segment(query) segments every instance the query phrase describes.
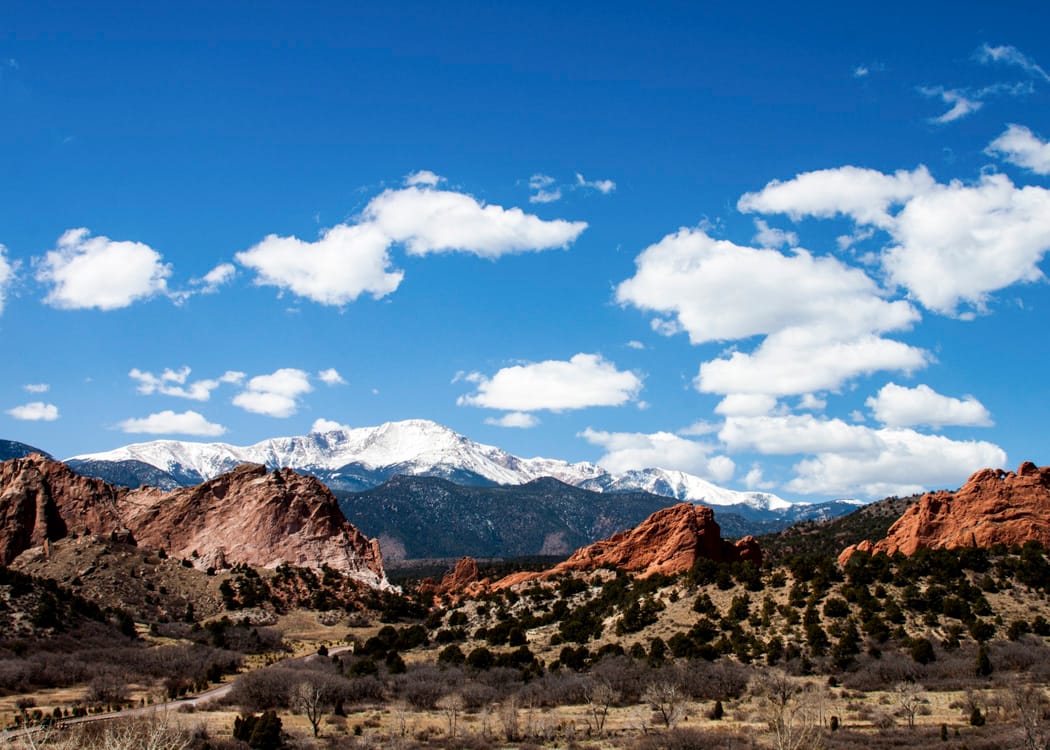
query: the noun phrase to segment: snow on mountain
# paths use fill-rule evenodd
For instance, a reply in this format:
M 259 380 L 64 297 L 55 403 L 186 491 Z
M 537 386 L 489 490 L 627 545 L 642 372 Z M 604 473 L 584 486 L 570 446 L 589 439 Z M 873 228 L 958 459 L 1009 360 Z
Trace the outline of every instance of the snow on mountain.
M 731 491 L 689 474 L 657 468 L 632 471 L 615 475 L 590 462 L 573 463 L 549 458 L 519 458 L 493 446 L 479 444 L 439 424 L 425 419 L 385 423 L 376 427 L 344 429 L 295 437 L 272 438 L 250 446 L 165 440 L 134 444 L 104 452 L 74 456 L 68 461 L 139 461 L 166 471 L 181 482 L 189 484 L 211 479 L 243 463 L 260 463 L 272 468 L 287 467 L 308 473 L 329 474 L 337 478 L 342 468 L 384 476 L 396 474 L 451 476 L 472 476 L 498 484 L 523 484 L 542 477 L 552 477 L 567 484 L 603 492 L 645 491 L 686 501 L 717 505 L 743 505 L 762 510 L 782 510 L 793 505 L 771 493 Z

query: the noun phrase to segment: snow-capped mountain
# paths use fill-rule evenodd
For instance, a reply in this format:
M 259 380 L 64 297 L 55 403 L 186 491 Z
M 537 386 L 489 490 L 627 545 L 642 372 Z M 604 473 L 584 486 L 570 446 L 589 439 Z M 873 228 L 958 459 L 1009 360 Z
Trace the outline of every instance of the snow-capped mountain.
M 611 474 L 593 463 L 571 463 L 557 459 L 516 457 L 496 447 L 479 444 L 439 424 L 425 420 L 405 420 L 366 428 L 344 429 L 295 437 L 272 438 L 250 446 L 165 440 L 134 444 L 105 452 L 75 456 L 66 461 L 72 468 L 90 467 L 92 475 L 103 475 L 107 464 L 127 475 L 145 464 L 169 474 L 172 483 L 188 485 L 211 479 L 243 463 L 260 463 L 272 468 L 285 467 L 316 475 L 335 489 L 362 490 L 377 486 L 397 475 L 436 476 L 466 485 L 520 485 L 542 477 L 552 477 L 570 485 L 601 492 L 644 491 L 686 501 L 721 506 L 744 505 L 756 510 L 782 511 L 793 505 L 772 493 L 731 491 L 689 474 L 657 468 Z

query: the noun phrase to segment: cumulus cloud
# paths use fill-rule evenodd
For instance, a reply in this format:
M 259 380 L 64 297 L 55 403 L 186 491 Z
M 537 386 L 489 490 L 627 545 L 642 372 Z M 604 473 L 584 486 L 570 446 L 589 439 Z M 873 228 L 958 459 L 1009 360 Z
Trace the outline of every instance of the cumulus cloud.
M 310 433 L 324 433 L 349 430 L 349 426 L 340 423 L 335 421 L 323 418 L 319 418 L 311 425 Z
M 532 414 L 524 412 L 511 412 L 497 418 L 491 417 L 484 420 L 486 424 L 507 428 L 529 429 L 538 425 L 541 421 Z
M 7 258 L 7 249 L 4 245 L 0 244 L 0 313 L 4 312 L 3 311 L 7 290 L 14 278 L 15 272 L 14 266 Z
M 434 187 L 445 181 L 444 178 L 429 170 L 420 170 L 409 174 L 405 178 L 403 183 L 407 186 L 421 186 Z
M 869 397 L 866 402 L 877 420 L 890 427 L 903 427 L 924 425 L 936 428 L 952 425 L 991 426 L 993 422 L 987 408 L 972 396 L 966 396 L 962 399 L 941 395 L 925 384 L 912 388 L 901 386 L 891 382 L 885 385 L 876 396 Z
M 256 376 L 247 381 L 245 390 L 235 396 L 233 400 L 234 405 L 250 412 L 278 418 L 289 417 L 296 413 L 302 396 L 313 390 L 307 372 L 293 368 L 281 368 L 271 374 Z
M 474 372 L 461 378 L 477 385 L 477 392 L 458 398 L 458 404 L 515 412 L 525 412 L 541 410 L 562 411 L 598 406 L 618 406 L 635 399 L 642 388 L 642 379 L 632 372 L 618 370 L 615 365 L 597 354 L 578 353 L 567 361 L 551 360 L 503 368 L 490 378 Z
M 200 279 L 192 280 L 194 284 L 199 287 L 199 293 L 206 294 L 217 292 L 219 288 L 231 282 L 236 274 L 236 269 L 234 265 L 230 263 L 222 263 L 212 269 Z
M 16 419 L 26 421 L 56 421 L 59 417 L 59 412 L 58 407 L 50 403 L 38 402 L 33 402 L 11 408 L 6 413 Z
M 123 421 L 119 424 L 119 428 L 126 433 L 165 434 L 174 434 L 204 436 L 218 436 L 226 433 L 226 428 L 219 424 L 209 422 L 204 416 L 193 410 L 177 413 L 171 410 L 165 410 L 148 416 L 144 418 L 131 418 Z
M 38 263 L 37 280 L 51 286 L 44 302 L 59 309 L 97 309 L 106 311 L 127 307 L 136 301 L 167 293 L 167 279 L 172 273 L 170 265 L 163 263 L 161 254 L 144 243 L 129 241 L 115 241 L 103 236 L 91 237 L 88 228 L 69 229 L 59 238 L 56 248 L 46 253 Z
M 38 383 L 34 384 L 27 384 L 23 386 L 24 390 L 30 393 L 39 394 L 48 392 L 50 389 L 50 385 L 46 383 Z
M 644 250 L 636 259 L 636 274 L 616 287 L 617 301 L 646 310 L 675 316 L 676 322 L 689 336 L 692 344 L 739 339 L 797 328 L 826 331 L 829 336 L 842 337 L 871 332 L 898 330 L 909 326 L 918 319 L 918 314 L 906 301 L 888 302 L 874 281 L 859 269 L 851 268 L 832 257 L 815 257 L 801 248 L 789 255 L 770 249 L 756 249 L 713 238 L 701 230 L 684 228 Z
M 753 464 L 751 468 L 745 476 L 743 481 L 745 486 L 751 490 L 771 490 L 775 485 L 775 483 L 768 481 L 764 478 L 764 473 L 762 468 L 757 464 Z
M 766 394 L 735 393 L 725 396 L 722 400 L 714 409 L 716 413 L 724 415 L 733 415 L 756 416 L 768 414 L 777 407 L 777 398 Z
M 1013 46 L 1009 45 L 994 46 L 984 43 L 977 51 L 976 56 L 979 61 L 986 63 L 993 62 L 1011 65 L 1019 67 L 1034 77 L 1050 83 L 1050 75 L 1032 59 Z
M 616 189 L 616 182 L 607 179 L 591 180 L 586 180 L 581 173 L 576 173 L 576 187 L 581 188 L 587 188 L 596 190 L 603 194 L 608 194 L 612 192 Z
M 871 499 L 890 495 L 907 495 L 935 488 L 958 487 L 973 471 L 986 467 L 1000 467 L 1006 465 L 1007 457 L 1004 451 L 996 445 L 985 441 L 956 441 L 940 435 L 928 435 L 905 429 L 886 429 L 877 431 L 879 449 L 868 454 L 826 453 L 799 462 L 794 468 L 796 475 L 786 486 L 788 490 L 806 494 L 839 495 L 860 495 Z
M 579 435 L 589 442 L 604 449 L 605 453 L 597 462 L 610 472 L 617 473 L 654 467 L 685 472 L 716 482 L 725 482 L 731 479 L 735 470 L 735 463 L 724 455 L 712 455 L 715 449 L 712 445 L 693 440 L 668 432 L 646 433 L 615 433 L 595 430 L 588 428 Z
M 776 250 L 752 248 L 713 238 L 699 229 L 682 229 L 643 251 L 636 260 L 636 275 L 617 286 L 617 301 L 671 317 L 656 319 L 657 329 L 669 334 L 684 329 L 693 344 L 766 336 L 751 353 L 738 351 L 702 364 L 695 385 L 701 392 L 776 396 L 811 393 L 836 388 L 851 378 L 881 370 L 912 370 L 925 365 L 927 356 L 922 350 L 882 337 L 882 333 L 909 328 L 920 316 L 906 301 L 889 301 L 872 278 L 832 257 L 815 257 L 801 248 L 787 255 Z
M 745 195 L 738 203 L 742 210 L 785 213 L 797 219 L 807 215 L 822 217 L 846 214 L 859 224 L 878 227 L 888 232 L 893 242 L 881 252 L 880 261 L 890 281 L 904 288 L 927 309 L 954 316 L 962 304 L 983 311 L 991 293 L 1018 282 L 1034 281 L 1043 278 L 1038 264 L 1050 246 L 1050 191 L 1036 186 L 1017 187 L 1003 174 L 987 174 L 974 185 L 955 180 L 945 185 L 934 182 L 924 167 L 891 175 L 850 167 L 806 173 L 786 182 L 773 181 L 761 191 Z M 895 205 L 903 206 L 895 215 L 888 210 Z
M 766 455 L 813 454 L 794 466 L 795 476 L 786 486 L 788 490 L 804 494 L 841 495 L 859 494 L 871 498 L 894 494 L 909 494 L 931 488 L 957 485 L 977 468 L 1005 465 L 1006 455 L 997 445 L 980 441 L 955 441 L 942 436 L 923 434 L 910 429 L 888 428 L 875 429 L 837 419 L 818 418 L 812 415 L 779 415 L 775 416 L 729 417 L 718 435 L 730 451 L 751 450 Z
M 322 304 L 341 306 L 353 301 L 365 293 L 379 299 L 396 290 L 403 278 L 403 272 L 392 268 L 389 254 L 390 240 L 374 223 L 341 224 L 324 231 L 317 241 L 311 242 L 292 237 L 269 236 L 250 249 L 236 254 L 236 261 L 256 272 L 255 284 L 277 287 Z
M 312 242 L 293 237 L 270 235 L 257 245 L 234 256 L 237 262 L 256 272 L 254 284 L 273 286 L 326 305 L 346 305 L 366 293 L 377 300 L 397 290 L 405 274 L 391 266 L 390 247 L 399 242 L 412 255 L 446 252 L 465 252 L 493 259 L 505 254 L 569 247 L 588 224 L 561 220 L 546 221 L 518 209 L 484 204 L 467 194 L 435 188 L 440 180 L 434 173 L 420 172 L 406 178 L 407 187 L 385 191 L 372 199 L 355 222 L 336 225 L 324 231 L 319 239 Z
M 318 378 L 325 384 L 331 386 L 348 384 L 347 382 L 335 368 L 329 368 L 318 372 Z
M 1044 141 L 1037 136 L 1027 127 L 1011 123 L 1006 130 L 987 147 L 986 152 L 992 155 L 1000 155 L 1008 162 L 1031 171 L 1040 175 L 1050 175 L 1050 142 Z
M 849 216 L 859 223 L 884 228 L 894 225 L 889 209 L 933 188 L 936 182 L 925 166 L 920 166 L 913 171 L 900 170 L 891 175 L 875 170 L 850 166 L 821 170 L 800 174 L 788 181 L 773 180 L 760 191 L 744 194 L 738 201 L 737 208 L 745 213 L 786 214 L 794 220 L 807 216 L 831 218 L 837 215 Z
M 759 247 L 765 248 L 796 247 L 799 243 L 799 239 L 796 233 L 771 227 L 764 221 L 760 219 L 755 219 L 756 234 L 754 235 L 753 240 Z
M 896 371 L 911 373 L 926 366 L 931 358 L 925 350 L 894 340 L 872 335 L 860 336 L 846 340 L 830 340 L 822 335 L 801 329 L 792 329 L 769 335 L 753 353 L 734 352 L 728 356 L 702 363 L 694 383 L 700 392 L 719 394 L 764 394 L 776 396 L 800 395 L 836 389 L 851 379 L 881 371 Z
M 134 368 L 128 373 L 130 378 L 138 382 L 137 392 L 144 395 L 158 394 L 200 401 L 210 400 L 211 393 L 223 383 L 237 383 L 244 377 L 243 373 L 228 371 L 218 378 L 197 380 L 192 382 L 188 380 L 191 370 L 187 365 L 175 370 L 167 368 L 159 375 Z
M 930 122 L 941 124 L 953 122 L 977 111 L 983 106 L 983 102 L 970 96 L 966 92 L 956 89 L 948 89 L 940 86 L 936 87 L 923 87 L 918 90 L 926 96 L 940 98 L 945 104 L 949 105 L 949 109 L 939 116 L 930 118 Z
M 547 221 L 516 208 L 507 209 L 497 205 L 486 205 L 469 195 L 451 191 L 410 187 L 402 190 L 388 190 L 375 197 L 364 210 L 363 217 L 393 242 L 402 243 L 411 255 L 458 251 L 493 259 L 506 254 L 568 247 L 587 227 L 586 222 L 573 222 L 562 220 Z
M 529 203 L 538 203 L 542 204 L 555 202 L 561 199 L 562 195 L 561 189 L 557 187 L 555 178 L 548 175 L 540 174 L 533 174 L 529 180 L 529 188 L 532 193 L 529 198 Z

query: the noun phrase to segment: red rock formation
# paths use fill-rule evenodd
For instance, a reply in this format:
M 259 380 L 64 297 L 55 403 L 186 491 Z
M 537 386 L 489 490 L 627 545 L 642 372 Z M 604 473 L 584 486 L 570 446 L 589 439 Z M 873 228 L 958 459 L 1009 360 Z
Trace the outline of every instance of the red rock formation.
M 890 528 L 885 539 L 875 543 L 865 542 L 848 547 L 838 558 L 844 564 L 855 551 L 913 554 L 920 548 L 988 547 L 998 544 L 1021 544 L 1032 539 L 1050 545 L 1050 467 L 1036 467 L 1032 462 L 1024 462 L 1016 473 L 990 469 L 979 470 L 957 491 L 940 491 L 928 493 L 908 509 Z
M 418 588 L 420 592 L 435 597 L 449 596 L 454 599 L 464 596 L 470 596 L 482 593 L 489 584 L 490 579 L 479 580 L 480 573 L 476 560 L 470 556 L 459 559 L 453 570 L 445 575 L 439 583 L 429 578 L 421 582 Z
M 305 567 L 329 566 L 374 586 L 387 586 L 377 541 L 369 540 L 344 518 L 332 493 L 316 479 L 285 469 L 270 473 L 263 466 L 245 465 L 201 485 L 168 492 L 149 487 L 131 491 L 115 488 L 99 480 L 79 477 L 63 464 L 35 456 L 0 464 L 0 553 L 7 562 L 26 548 L 73 533 L 108 534 L 128 530 L 139 545 L 163 549 L 173 556 L 187 558 L 195 553 L 202 565 L 218 567 L 232 562 L 272 568 L 284 562 Z
M 689 570 L 698 559 L 705 558 L 721 562 L 748 560 L 761 563 L 761 552 L 756 540 L 749 536 L 734 544 L 722 539 L 711 507 L 680 503 L 656 512 L 636 527 L 577 550 L 571 557 L 545 572 L 513 574 L 493 584 L 499 589 L 537 578 L 548 578 L 562 573 L 609 568 L 621 569 L 645 577 L 655 574 L 676 574 Z
M 7 565 L 25 549 L 42 545 L 45 541 L 62 538 L 71 533 L 80 534 L 107 535 L 124 527 L 117 509 L 118 499 L 128 491 L 113 487 L 100 480 L 81 477 L 63 464 L 49 460 L 38 453 L 24 458 L 14 459 L 0 464 L 0 563 Z

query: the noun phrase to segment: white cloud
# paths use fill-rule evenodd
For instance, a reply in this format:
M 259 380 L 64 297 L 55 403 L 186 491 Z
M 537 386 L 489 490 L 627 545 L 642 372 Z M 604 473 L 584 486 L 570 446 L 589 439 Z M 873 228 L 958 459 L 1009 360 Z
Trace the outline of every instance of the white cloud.
M 0 244 L 0 313 L 4 312 L 3 311 L 7 290 L 14 278 L 15 272 L 14 266 L 7 258 L 7 249 L 4 245 Z
M 324 433 L 349 430 L 349 426 L 341 424 L 341 423 L 323 418 L 317 418 L 311 427 L 310 433 Z
M 799 239 L 797 233 L 770 227 L 766 222 L 761 219 L 755 219 L 756 234 L 754 235 L 753 240 L 759 247 L 776 249 L 784 246 L 793 247 L 799 245 Z
M 731 452 L 744 451 L 753 451 L 766 455 L 785 455 L 815 453 L 873 452 L 878 446 L 877 437 L 870 428 L 849 424 L 839 419 L 825 419 L 807 415 L 755 416 L 729 416 L 719 433 L 719 437 Z
M 1008 162 L 1041 175 L 1050 175 L 1050 142 L 1043 141 L 1028 128 L 1020 125 L 1010 124 L 1006 130 L 987 147 L 986 152 L 992 155 L 999 154 Z
M 794 468 L 796 475 L 786 486 L 788 490 L 806 494 L 835 495 L 858 495 L 875 498 L 891 495 L 906 495 L 936 488 L 952 488 L 960 486 L 972 472 L 985 467 L 1003 467 L 1007 461 L 1006 453 L 996 445 L 982 441 L 957 441 L 938 435 L 928 435 L 905 429 L 884 429 L 877 432 L 880 448 L 876 451 L 856 455 L 827 453 L 799 462 Z
M 513 428 L 528 429 L 536 426 L 541 422 L 538 418 L 531 414 L 523 412 L 511 412 L 498 418 L 491 417 L 484 420 L 485 423 L 490 425 L 508 428 Z
M 852 268 L 833 257 L 816 257 L 801 249 L 790 254 L 735 245 L 727 240 L 715 240 L 699 229 L 682 229 L 643 251 L 636 260 L 636 274 L 617 287 L 617 301 L 674 317 L 654 319 L 654 327 L 665 334 L 685 330 L 693 344 L 767 336 L 751 354 L 739 351 L 702 364 L 695 385 L 702 392 L 732 394 L 798 395 L 836 388 L 853 377 L 881 370 L 913 370 L 927 363 L 924 351 L 878 335 L 885 332 L 907 329 L 919 318 L 918 312 L 906 301 L 888 301 L 875 282 L 860 269 Z
M 500 410 L 525 412 L 540 410 L 562 411 L 598 406 L 618 406 L 635 399 L 642 388 L 642 380 L 633 372 L 617 370 L 615 364 L 604 359 L 600 355 L 579 353 L 567 361 L 552 360 L 503 368 L 490 378 L 476 373 L 466 379 L 477 383 L 477 393 L 460 397 L 456 403 Z
M 870 73 L 870 68 L 864 65 L 859 65 L 854 68 L 853 73 L 854 78 L 860 78 L 867 77 Z
M 247 381 L 245 390 L 235 396 L 233 400 L 234 405 L 250 412 L 278 418 L 288 417 L 296 413 L 301 396 L 313 390 L 308 375 L 305 371 L 293 368 L 282 368 L 269 375 L 256 376 Z
M 989 426 L 993 424 L 989 412 L 975 397 L 969 396 L 959 399 L 940 394 L 923 383 L 912 389 L 891 382 L 885 385 L 876 395 L 867 399 L 866 404 L 872 411 L 877 420 L 890 427 L 902 427 L 924 425 L 936 428 L 952 425 Z
M 237 262 L 257 272 L 254 284 L 274 286 L 325 305 L 344 305 L 355 300 L 362 294 L 369 294 L 377 300 L 396 290 L 403 278 L 403 272 L 392 268 L 388 251 L 390 238 L 371 222 L 353 225 L 341 224 L 326 230 L 316 242 L 309 242 L 293 237 L 270 235 L 249 250 L 235 254 Z
M 819 397 L 811 393 L 803 394 L 798 403 L 797 408 L 802 410 L 815 411 L 823 411 L 827 405 L 827 400 Z
M 985 42 L 977 52 L 977 59 L 982 62 L 998 62 L 1016 66 L 1021 68 L 1033 76 L 1044 81 L 1050 82 L 1050 75 L 1033 60 L 1015 47 L 1009 45 L 993 46 Z
M 212 269 L 200 279 L 197 279 L 191 282 L 200 287 L 199 292 L 205 294 L 217 292 L 219 288 L 227 284 L 232 281 L 236 274 L 236 269 L 234 265 L 230 263 L 222 263 Z
M 192 410 L 181 413 L 177 413 L 171 410 L 167 410 L 152 414 L 144 418 L 133 418 L 122 421 L 119 426 L 124 433 L 167 434 L 175 434 L 205 436 L 218 436 L 226 433 L 226 428 L 219 424 L 208 422 L 204 416 Z
M 529 188 L 532 193 L 529 199 L 530 203 L 538 203 L 543 204 L 555 202 L 562 197 L 562 191 L 555 185 L 556 181 L 553 177 L 541 174 L 533 174 L 529 181 Z
M 59 419 L 59 411 L 56 405 L 40 402 L 32 402 L 9 409 L 6 413 L 16 419 L 26 421 L 53 421 Z
M 22 387 L 26 392 L 38 394 L 48 392 L 50 389 L 50 385 L 46 383 L 39 383 L 35 384 L 27 384 Z
M 882 496 L 893 494 L 909 494 L 936 487 L 957 486 L 974 470 L 987 466 L 1003 466 L 1006 461 L 1006 454 L 995 444 L 976 441 L 955 441 L 942 436 L 923 434 L 910 429 L 888 428 L 875 429 L 834 419 L 823 419 L 808 415 L 781 415 L 777 416 L 728 418 L 719 435 L 730 451 L 751 450 L 767 455 L 814 454 L 794 465 L 795 477 L 785 486 L 788 490 L 804 494 Z
M 769 335 L 753 353 L 733 352 L 730 356 L 702 363 L 695 384 L 700 392 L 719 394 L 746 393 L 778 396 L 799 395 L 837 389 L 844 383 L 856 377 L 882 371 L 898 371 L 909 373 L 926 366 L 930 358 L 924 350 L 893 340 L 870 335 L 843 340 L 831 340 L 802 329 L 793 329 Z
M 327 385 L 331 386 L 348 384 L 347 382 L 339 373 L 335 368 L 329 368 L 318 372 L 318 378 Z
M 608 194 L 612 192 L 616 189 L 616 184 L 613 180 L 604 179 L 587 181 L 581 173 L 576 173 L 577 187 L 594 189 L 604 194 Z
M 745 476 L 743 481 L 745 486 L 751 490 L 770 490 L 776 485 L 772 482 L 765 480 L 762 468 L 757 464 L 752 464 L 751 468 Z
M 740 211 L 766 214 L 783 213 L 795 220 L 808 216 L 831 218 L 837 215 L 849 216 L 859 223 L 885 228 L 893 225 L 890 207 L 902 204 L 916 195 L 929 191 L 935 184 L 935 180 L 924 165 L 911 172 L 900 170 L 891 175 L 874 170 L 851 166 L 802 173 L 787 181 L 772 180 L 760 191 L 743 195 L 736 204 Z
M 411 255 L 458 251 L 472 253 L 481 257 L 495 258 L 505 254 L 568 247 L 587 227 L 586 222 L 573 222 L 562 220 L 545 221 L 518 208 L 506 209 L 497 205 L 484 205 L 471 196 L 457 192 L 412 187 L 400 190 L 388 190 L 375 197 L 364 210 L 363 217 L 392 241 L 402 243 Z
M 220 378 L 206 379 L 187 382 L 192 369 L 186 365 L 176 370 L 167 368 L 159 375 L 134 368 L 128 373 L 129 377 L 138 382 L 137 390 L 139 394 L 148 395 L 156 393 L 169 396 L 200 401 L 210 400 L 211 393 L 223 383 L 238 383 L 245 375 L 234 371 L 225 372 Z
M 645 344 L 639 341 L 635 340 L 629 340 L 626 345 L 629 348 L 636 350 L 645 350 L 646 348 Z
M 897 217 L 893 234 L 898 243 L 884 251 L 883 264 L 892 281 L 908 289 L 914 297 L 926 307 L 944 314 L 954 314 L 960 304 L 967 303 L 983 311 L 990 293 L 1019 282 L 1037 281 L 1043 277 L 1038 264 L 1050 246 L 1050 191 L 1032 185 L 1017 189 L 1005 175 L 984 175 L 977 185 L 967 186 L 955 181 L 935 188 L 910 200 Z
M 934 182 L 924 167 L 891 175 L 850 167 L 803 174 L 788 182 L 771 181 L 762 191 L 745 195 L 739 202 L 740 209 L 785 213 L 797 219 L 807 215 L 822 217 L 846 214 L 859 224 L 874 226 L 887 230 L 895 243 L 881 251 L 880 261 L 891 282 L 906 288 L 925 308 L 953 316 L 962 303 L 983 311 L 991 293 L 1018 282 L 1042 279 L 1038 264 L 1050 246 L 1050 190 L 1033 186 L 1018 188 L 1003 174 L 984 175 L 977 184 L 968 185 L 956 180 L 944 185 Z M 892 205 L 904 205 L 895 216 L 888 211 Z
M 88 228 L 67 230 L 59 239 L 56 248 L 46 253 L 38 263 L 37 280 L 51 286 L 44 301 L 49 305 L 63 309 L 82 309 L 95 308 L 106 311 L 127 307 L 134 302 L 167 292 L 167 279 L 171 274 L 171 266 L 162 262 L 161 254 L 144 243 L 128 241 L 114 241 L 104 236 L 91 237 Z
M 429 170 L 420 170 L 409 174 L 405 178 L 403 183 L 407 186 L 421 186 L 434 187 L 445 181 L 444 178 Z
M 703 420 L 698 420 L 690 425 L 677 431 L 677 434 L 685 436 L 700 436 L 717 433 L 720 428 L 717 424 Z
M 906 328 L 918 319 L 918 314 L 907 302 L 885 300 L 880 289 L 863 271 L 849 267 L 833 257 L 816 257 L 801 249 L 791 254 L 736 245 L 726 240 L 716 240 L 701 230 L 684 228 L 644 250 L 636 259 L 636 275 L 617 286 L 617 301 L 647 310 L 674 316 L 693 344 L 738 339 L 800 327 L 825 330 L 829 336 L 841 337 Z
M 954 89 L 947 89 L 939 87 L 922 87 L 918 90 L 927 97 L 939 97 L 945 104 L 950 105 L 948 110 L 936 117 L 930 118 L 930 123 L 945 124 L 955 121 L 975 112 L 983 106 L 983 102 L 976 98 L 971 98 L 965 91 Z
M 610 472 L 617 473 L 654 467 L 685 472 L 717 482 L 725 482 L 732 478 L 735 468 L 733 461 L 726 456 L 712 455 L 714 446 L 685 438 L 669 432 L 646 433 L 611 433 L 588 428 L 579 435 L 589 442 L 602 447 L 606 452 L 597 462 Z
M 777 406 L 777 398 L 765 394 L 737 393 L 726 395 L 715 408 L 715 412 L 722 415 L 760 416 L 771 413 Z

